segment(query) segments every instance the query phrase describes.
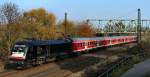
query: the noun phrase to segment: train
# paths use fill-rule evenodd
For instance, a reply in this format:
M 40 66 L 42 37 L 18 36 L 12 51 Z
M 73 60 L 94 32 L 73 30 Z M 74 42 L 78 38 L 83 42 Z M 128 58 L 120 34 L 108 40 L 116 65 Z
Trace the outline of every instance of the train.
M 18 67 L 25 67 L 29 65 L 39 65 L 47 62 L 52 60 L 56 60 L 60 58 L 65 55 L 71 55 L 75 53 L 87 52 L 88 51 L 99 48 L 114 46 L 116 45 L 128 43 L 132 43 L 137 41 L 137 37 L 135 36 L 112 36 L 110 37 L 102 37 L 84 38 L 74 38 L 62 40 L 31 40 L 19 41 L 15 43 L 11 49 L 11 53 L 9 57 L 9 63 L 13 63 L 17 64 Z

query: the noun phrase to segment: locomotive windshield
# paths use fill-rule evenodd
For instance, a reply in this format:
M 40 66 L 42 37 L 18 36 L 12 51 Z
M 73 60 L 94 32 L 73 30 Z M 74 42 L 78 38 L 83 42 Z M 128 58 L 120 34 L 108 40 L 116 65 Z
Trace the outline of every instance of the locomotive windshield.
M 25 45 L 14 45 L 13 50 L 12 48 L 12 52 L 26 52 L 27 48 L 27 46 Z

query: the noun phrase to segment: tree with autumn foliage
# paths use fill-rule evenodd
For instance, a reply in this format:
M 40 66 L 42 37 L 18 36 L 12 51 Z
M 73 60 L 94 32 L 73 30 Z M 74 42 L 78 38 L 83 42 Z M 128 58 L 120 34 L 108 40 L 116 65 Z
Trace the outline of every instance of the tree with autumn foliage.
M 71 37 L 75 37 L 77 34 L 77 28 L 76 24 L 72 21 L 67 21 L 65 26 L 65 21 L 61 22 L 60 21 L 57 25 L 58 30 L 57 33 L 59 33 L 59 36 L 57 37 L 62 38 L 66 37 L 66 35 L 70 35 Z M 65 35 L 65 31 L 66 29 L 66 33 Z
M 54 14 L 49 12 L 42 8 L 37 8 L 39 9 L 33 9 L 29 11 L 24 13 L 24 19 L 27 24 L 24 25 L 27 27 L 25 27 L 27 31 L 27 34 L 31 35 L 29 36 L 28 37 L 39 39 L 54 39 L 56 38 L 55 34 L 56 36 L 56 25 L 55 27 L 56 23 L 56 18 Z
M 77 32 L 80 38 L 81 37 L 92 37 L 96 35 L 94 34 L 96 34 L 94 29 L 91 24 L 89 24 L 86 22 L 82 22 L 78 24 L 77 28 Z
M 56 24 L 56 18 L 54 14 L 47 11 L 43 8 L 39 8 L 37 9 L 33 9 L 24 13 L 24 18 L 25 16 L 27 20 L 28 18 L 28 22 L 33 23 L 39 23 L 39 25 L 46 26 L 52 26 Z

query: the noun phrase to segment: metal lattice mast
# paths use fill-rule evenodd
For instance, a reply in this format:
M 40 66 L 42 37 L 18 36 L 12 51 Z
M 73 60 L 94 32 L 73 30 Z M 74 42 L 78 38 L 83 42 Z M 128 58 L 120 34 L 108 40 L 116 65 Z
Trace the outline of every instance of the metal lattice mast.
M 138 9 L 138 15 L 137 28 L 137 45 L 140 52 L 141 46 L 141 11 L 142 10 Z

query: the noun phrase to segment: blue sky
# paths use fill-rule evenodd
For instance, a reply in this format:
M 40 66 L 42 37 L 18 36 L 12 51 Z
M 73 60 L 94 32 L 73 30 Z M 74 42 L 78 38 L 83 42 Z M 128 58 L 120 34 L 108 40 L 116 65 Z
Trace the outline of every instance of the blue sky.
M 10 2 L 14 3 L 18 5 L 20 9 L 24 9 L 22 10 L 26 11 L 37 8 L 42 7 L 51 12 L 55 14 L 58 20 L 62 20 L 64 17 L 64 12 L 67 12 L 68 14 L 68 18 L 71 20 L 80 21 L 88 19 L 88 18 L 93 19 L 119 19 L 117 18 L 121 19 L 130 18 L 130 19 L 134 18 L 134 20 L 137 16 L 137 8 L 141 8 L 142 14 L 142 18 L 146 19 L 150 19 L 150 0 L 1 0 L 0 3 L 1 4 L 2 4 L 6 2 Z

